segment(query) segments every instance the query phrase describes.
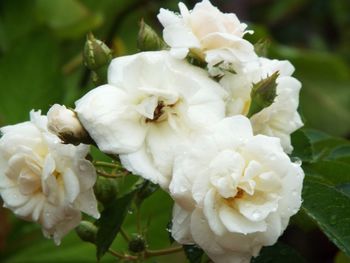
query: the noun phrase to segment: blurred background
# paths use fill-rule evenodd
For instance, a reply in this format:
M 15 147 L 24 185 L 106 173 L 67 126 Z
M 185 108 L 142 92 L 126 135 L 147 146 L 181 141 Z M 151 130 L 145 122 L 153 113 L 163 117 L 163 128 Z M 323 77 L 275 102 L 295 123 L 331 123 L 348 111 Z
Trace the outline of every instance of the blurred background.
M 142 18 L 161 33 L 161 28 L 156 18 L 160 7 L 177 10 L 177 1 L 170 0 L 0 0 L 0 126 L 25 121 L 31 109 L 41 109 L 45 114 L 50 105 L 58 103 L 73 107 L 74 101 L 93 87 L 89 72 L 83 67 L 81 55 L 87 32 L 91 31 L 113 49 L 115 56 L 137 53 L 136 42 L 139 21 Z M 226 12 L 233 12 L 256 33 L 248 38 L 253 42 L 266 39 L 270 44 L 266 54 L 270 58 L 289 59 L 296 68 L 295 75 L 302 83 L 300 111 L 307 127 L 318 129 L 336 136 L 350 139 L 350 0 L 212 0 L 213 5 Z M 0 262 L 96 262 L 94 255 L 95 251 L 92 245 L 80 242 L 74 232 L 65 238 L 59 248 L 43 238 L 38 226 L 17 220 L 6 209 L 0 209 Z M 301 213 L 292 220 L 292 224 L 280 240 L 295 247 L 309 262 L 332 262 L 341 263 L 350 262 L 315 226 L 313 222 L 305 221 Z M 159 191 L 144 205 L 144 214 L 152 219 L 149 234 L 153 248 L 162 248 L 168 245 L 168 234 L 165 230 L 170 217 L 171 200 L 163 193 Z M 184 262 L 184 258 L 159 258 L 149 262 Z M 191 9 L 197 1 L 188 0 L 183 2 Z M 102 262 L 116 262 L 111 256 L 105 256 Z

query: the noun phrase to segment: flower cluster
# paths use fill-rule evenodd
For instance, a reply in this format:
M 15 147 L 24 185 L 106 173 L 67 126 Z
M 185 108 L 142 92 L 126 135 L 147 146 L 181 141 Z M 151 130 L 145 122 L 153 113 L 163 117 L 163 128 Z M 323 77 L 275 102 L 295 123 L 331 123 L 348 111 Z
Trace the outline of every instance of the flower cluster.
M 287 154 L 293 150 L 289 136 L 303 124 L 297 111 L 301 84 L 292 75 L 294 68 L 288 61 L 271 60 L 257 55 L 252 44 L 243 37 L 247 33 L 253 33 L 235 15 L 222 13 L 207 0 L 203 0 L 190 11 L 183 3 L 179 4 L 180 14 L 161 8 L 158 18 L 163 27 L 164 50 L 143 52 L 113 59 L 109 66 L 107 83 L 92 90 L 76 102 L 75 113 L 57 104 L 48 113 L 49 129 L 59 136 L 47 133 L 47 118 L 32 112 L 31 122 L 5 127 L 1 130 L 4 135 L 0 140 L 0 192 L 6 206 L 23 218 L 40 222 L 46 235 L 54 235 L 56 241 L 80 221 L 80 210 L 98 218 L 96 202 L 92 189 L 96 176 L 92 165 L 85 159 L 88 149 L 84 144 L 76 146 L 60 144 L 58 137 L 71 143 L 93 141 L 103 153 L 119 157 L 124 168 L 135 174 L 160 185 L 174 200 L 172 234 L 175 240 L 182 244 L 198 244 L 216 263 L 239 262 L 249 262 L 252 256 L 257 256 L 262 247 L 274 244 L 288 225 L 289 218 L 299 210 L 301 203 L 301 191 L 304 174 L 299 164 L 292 162 Z

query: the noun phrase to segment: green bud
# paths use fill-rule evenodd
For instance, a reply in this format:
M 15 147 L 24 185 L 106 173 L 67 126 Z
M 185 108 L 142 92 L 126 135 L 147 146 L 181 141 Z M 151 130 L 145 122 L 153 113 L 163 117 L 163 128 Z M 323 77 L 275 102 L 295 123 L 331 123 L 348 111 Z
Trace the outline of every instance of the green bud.
M 99 177 L 94 187 L 94 190 L 96 197 L 101 203 L 106 204 L 112 201 L 117 197 L 118 189 L 118 185 L 116 180 L 107 178 Z
M 255 114 L 259 112 L 273 103 L 276 96 L 276 89 L 277 85 L 276 80 L 279 76 L 279 72 L 277 70 L 276 72 L 266 78 L 259 81 L 258 83 L 254 84 L 250 94 L 251 98 L 251 102 L 248 114 L 247 115 L 248 118 L 252 117 Z
M 140 235 L 136 234 L 131 239 L 128 245 L 128 248 L 130 252 L 137 253 L 143 252 L 146 248 L 146 242 L 144 238 Z
M 254 44 L 254 49 L 257 55 L 260 56 L 266 57 L 271 43 L 269 39 L 260 39 L 259 41 Z
M 86 242 L 95 243 L 96 241 L 97 231 L 97 227 L 92 223 L 88 221 L 81 221 L 79 225 L 77 226 L 75 230 L 80 239 Z
M 91 70 L 95 70 L 99 68 L 109 64 L 111 62 L 112 58 L 112 53 L 111 51 L 105 43 L 98 39 L 96 39 L 92 33 L 88 33 L 87 36 L 87 40 L 84 47 L 84 55 L 83 57 L 85 66 Z
M 110 63 L 112 59 L 112 52 L 104 42 L 95 38 L 92 33 L 88 33 L 86 42 L 84 47 L 83 58 L 84 64 L 87 68 L 91 70 L 93 74 L 92 78 L 94 83 L 98 85 L 103 84 L 107 82 L 107 70 Z
M 138 47 L 140 51 L 156 51 L 164 49 L 167 46 L 164 42 L 152 28 L 143 21 L 145 20 L 141 20 L 140 23 L 140 27 L 137 40 L 137 47 Z

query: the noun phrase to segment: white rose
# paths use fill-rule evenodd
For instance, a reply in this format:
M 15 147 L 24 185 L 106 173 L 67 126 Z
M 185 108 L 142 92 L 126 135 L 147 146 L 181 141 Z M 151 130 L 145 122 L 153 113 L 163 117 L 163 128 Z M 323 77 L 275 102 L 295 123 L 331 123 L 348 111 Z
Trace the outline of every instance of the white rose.
M 299 103 L 299 92 L 302 85 L 298 80 L 291 76 L 294 71 L 294 68 L 289 61 L 270 60 L 265 58 L 259 58 L 258 62 L 252 62 L 245 65 L 241 73 L 234 74 L 228 73 L 221 79 L 220 83 L 229 94 L 226 104 L 226 116 L 243 115 L 247 115 L 251 103 L 250 94 L 253 83 L 256 83 L 278 71 L 280 76 L 276 79 L 277 85 L 276 91 L 277 95 L 273 104 L 251 117 L 251 121 L 253 128 L 255 134 L 262 134 L 280 138 L 282 146 L 287 153 L 291 153 L 293 149 L 289 135 L 304 125 L 297 110 Z
M 165 9 L 161 9 L 158 18 L 161 23 L 164 27 L 163 36 L 165 41 L 171 48 L 171 53 L 178 58 L 184 58 L 190 51 L 201 59 L 206 61 L 210 65 L 214 65 L 223 61 L 228 61 L 232 63 L 244 62 L 256 59 L 253 45 L 249 42 L 243 39 L 244 34 L 251 31 L 245 31 L 247 25 L 239 21 L 235 14 L 231 13 L 227 14 L 221 12 L 208 1 L 206 0 L 196 4 L 193 10 L 189 11 L 183 3 L 179 3 L 180 15 Z
M 165 51 L 159 52 L 146 52 L 114 59 L 109 67 L 108 78 L 108 83 L 93 90 L 76 102 L 76 111 L 81 122 L 102 151 L 111 154 L 119 154 L 123 164 L 127 169 L 152 181 L 160 184 L 164 189 L 168 186 L 171 175 L 173 158 L 182 142 L 187 140 L 189 134 L 194 130 L 201 128 L 209 123 L 221 120 L 224 116 L 225 109 L 223 98 L 226 94 L 219 84 L 209 78 L 206 71 L 191 65 L 184 61 L 175 59 Z
M 169 187 L 170 192 L 176 203 L 173 214 L 173 222 L 172 235 L 178 242 L 187 244 L 196 243 L 217 263 L 225 263 L 248 262 L 252 256 L 257 256 L 262 246 L 268 246 L 274 244 L 287 226 L 290 217 L 299 210 L 301 203 L 301 191 L 304 174 L 299 164 L 292 163 L 289 158 L 283 151 L 278 138 L 261 135 L 253 136 L 252 128 L 248 119 L 242 116 L 234 116 L 223 120 L 205 132 L 197 136 L 187 151 L 176 158 L 173 169 L 173 178 Z
M 47 114 L 48 124 L 48 130 L 55 134 L 65 142 L 73 143 L 74 144 L 78 144 L 82 142 L 87 141 L 89 136 L 84 128 L 83 128 L 74 111 L 67 109 L 64 105 L 54 104 L 49 110 Z
M 58 138 L 47 131 L 47 118 L 32 110 L 30 121 L 1 128 L 2 136 L 0 140 L 0 194 L 4 202 L 4 206 L 12 210 L 18 217 L 41 224 L 44 235 L 53 238 L 56 244 L 59 244 L 62 237 L 79 224 L 81 217 L 80 210 L 96 218 L 99 217 L 96 200 L 92 188 L 96 180 L 96 174 L 93 165 L 85 159 L 89 149 L 86 145 L 75 146 L 62 144 Z

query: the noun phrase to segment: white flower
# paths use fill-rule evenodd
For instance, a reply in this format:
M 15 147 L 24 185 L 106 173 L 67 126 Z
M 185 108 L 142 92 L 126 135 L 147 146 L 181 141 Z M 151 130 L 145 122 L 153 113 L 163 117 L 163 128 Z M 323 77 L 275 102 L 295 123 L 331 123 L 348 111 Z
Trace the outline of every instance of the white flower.
M 62 237 L 79 224 L 81 217 L 80 210 L 98 219 L 97 203 L 92 188 L 96 180 L 96 174 L 93 165 L 85 159 L 89 149 L 86 145 L 75 146 L 62 144 L 58 138 L 47 130 L 47 118 L 32 110 L 30 121 L 1 128 L 2 136 L 0 140 L 0 194 L 4 202 L 4 206 L 12 210 L 18 217 L 41 224 L 44 235 L 53 238 L 56 244 L 59 244 Z
M 48 130 L 55 134 L 65 142 L 74 142 L 77 144 L 87 139 L 88 135 L 86 131 L 82 126 L 75 113 L 71 110 L 66 108 L 64 105 L 54 104 L 49 110 L 47 114 L 48 124 Z
M 123 165 L 129 170 L 166 188 L 170 181 L 173 159 L 181 143 L 187 140 L 189 134 L 194 130 L 199 129 L 209 123 L 221 120 L 224 116 L 225 109 L 223 98 L 226 94 L 219 84 L 209 78 L 206 71 L 191 65 L 184 61 L 175 59 L 165 51 L 159 52 L 146 52 L 114 59 L 109 67 L 108 78 L 108 83 L 93 90 L 76 102 L 76 111 L 80 120 L 101 151 L 111 154 L 120 154 Z
M 256 83 L 278 71 L 280 76 L 277 79 L 277 96 L 273 104 L 251 117 L 251 121 L 253 128 L 255 134 L 262 134 L 280 138 L 282 146 L 287 153 L 291 152 L 293 148 L 290 139 L 290 134 L 304 125 L 297 110 L 299 103 L 299 92 L 302 85 L 298 80 L 291 76 L 294 71 L 294 68 L 289 61 L 270 60 L 265 58 L 260 58 L 257 62 L 247 63 L 241 73 L 233 74 L 226 72 L 225 76 L 221 79 L 220 83 L 226 90 L 229 94 L 226 104 L 226 116 L 243 115 L 247 115 L 251 103 L 250 94 L 253 83 Z
M 262 135 L 253 136 L 252 130 L 249 120 L 243 116 L 234 116 L 223 120 L 197 137 L 190 146 L 189 150 L 175 159 L 173 170 L 173 178 L 169 187 L 171 193 L 176 203 L 173 213 L 173 222 L 172 235 L 178 242 L 187 244 L 196 243 L 217 263 L 224 263 L 249 262 L 251 256 L 257 256 L 262 246 L 268 246 L 274 244 L 285 229 L 291 216 L 297 212 L 301 204 L 301 191 L 304 174 L 299 164 L 292 163 L 281 147 L 279 139 Z
M 221 12 L 207 0 L 201 2 L 196 4 L 193 10 L 189 11 L 183 3 L 179 3 L 180 15 L 165 9 L 161 9 L 158 18 L 161 23 L 164 27 L 163 36 L 165 41 L 171 48 L 171 53 L 178 58 L 184 58 L 190 51 L 201 59 L 206 61 L 210 65 L 214 65 L 223 61 L 234 63 L 250 61 L 256 58 L 253 45 L 249 42 L 243 39 L 244 34 L 252 31 L 245 31 L 247 25 L 239 21 L 235 14 L 231 13 L 227 14 Z

